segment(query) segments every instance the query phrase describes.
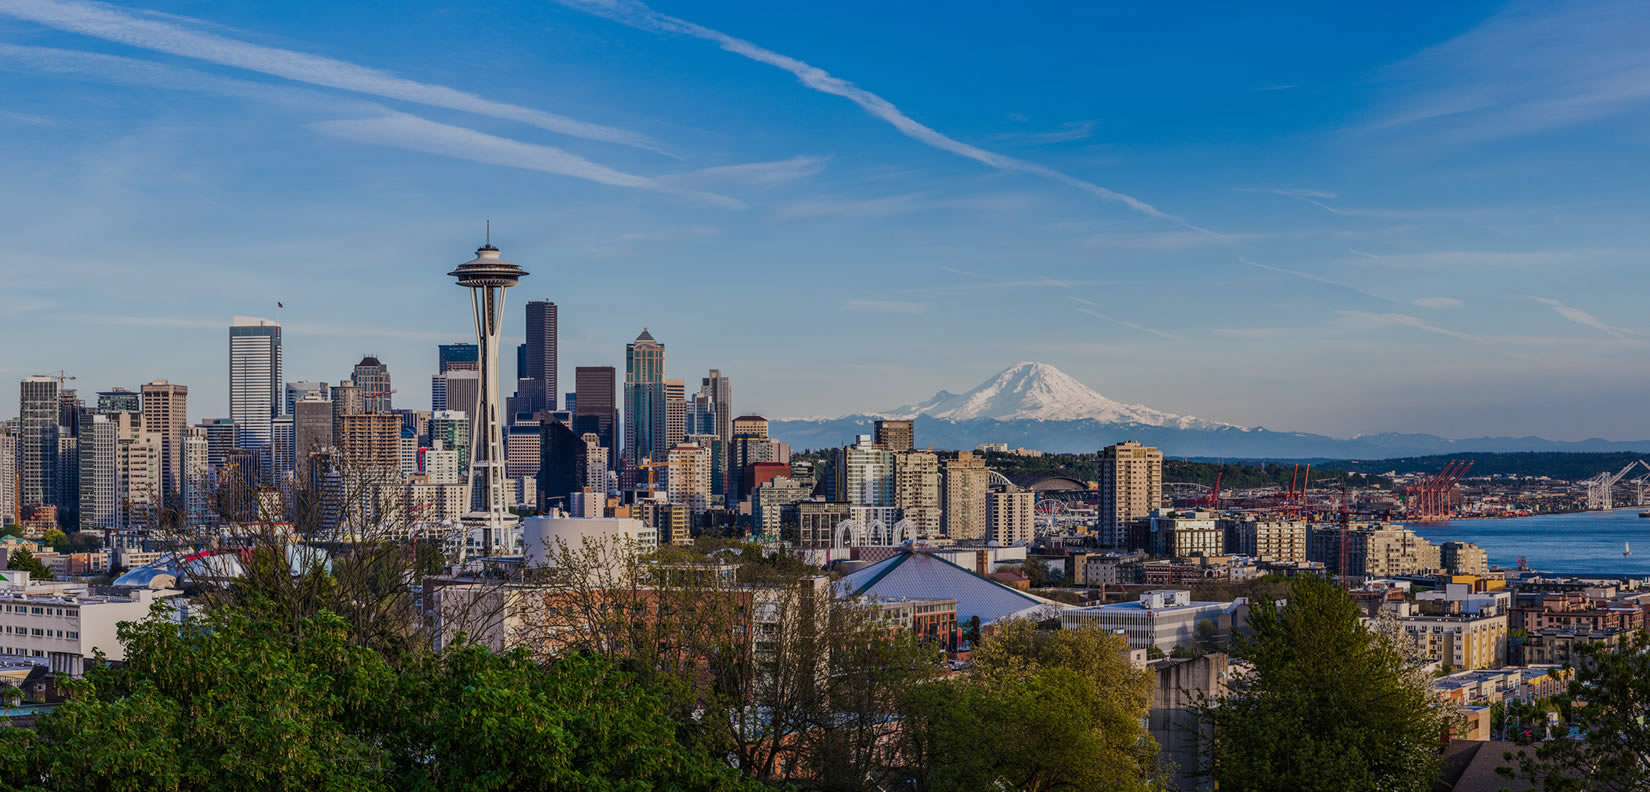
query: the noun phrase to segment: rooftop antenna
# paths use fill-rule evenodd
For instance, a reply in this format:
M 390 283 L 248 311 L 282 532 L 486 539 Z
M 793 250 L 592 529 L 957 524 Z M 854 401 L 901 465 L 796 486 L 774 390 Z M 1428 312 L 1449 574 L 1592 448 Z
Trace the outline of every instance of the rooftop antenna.
M 485 221 L 486 224 L 485 243 L 490 246 L 490 218 Z

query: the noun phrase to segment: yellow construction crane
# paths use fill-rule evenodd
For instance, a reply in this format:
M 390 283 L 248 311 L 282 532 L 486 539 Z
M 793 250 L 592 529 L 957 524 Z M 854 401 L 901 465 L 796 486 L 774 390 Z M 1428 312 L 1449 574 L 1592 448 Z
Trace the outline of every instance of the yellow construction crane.
M 645 458 L 635 467 L 647 470 L 647 482 L 649 495 L 652 496 L 656 494 L 656 477 L 655 470 L 658 468 L 668 468 L 682 464 L 668 461 L 662 462 L 653 462 L 650 456 Z

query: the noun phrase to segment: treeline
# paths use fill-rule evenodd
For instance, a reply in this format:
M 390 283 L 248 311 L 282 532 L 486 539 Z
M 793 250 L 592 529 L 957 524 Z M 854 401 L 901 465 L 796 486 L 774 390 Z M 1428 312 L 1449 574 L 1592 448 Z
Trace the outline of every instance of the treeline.
M 1548 452 L 1484 453 L 1450 454 L 1362 461 L 1327 461 L 1320 463 L 1322 468 L 1367 473 L 1437 473 L 1454 460 L 1471 460 L 1473 464 L 1468 476 L 1508 475 L 1548 477 L 1570 481 L 1584 479 L 1605 471 L 1616 472 L 1639 458 L 1650 462 L 1650 454 L 1631 452 L 1588 453 Z
M 1287 489 L 1295 478 L 1299 487 L 1305 480 L 1306 465 L 1271 463 L 1219 463 L 1169 459 L 1164 461 L 1163 477 L 1164 483 L 1175 482 L 1195 483 L 1211 487 L 1220 476 L 1222 489 L 1248 489 L 1275 486 Z M 1099 474 L 1097 457 L 1093 454 L 1052 454 L 1031 458 L 1008 454 L 986 454 L 988 466 L 1011 478 L 1031 473 L 1046 472 L 1064 474 L 1083 481 L 1097 481 Z M 1338 487 L 1344 479 L 1351 487 L 1392 486 L 1389 478 L 1363 471 L 1350 473 L 1343 469 L 1323 470 L 1313 467 L 1311 482 L 1313 488 Z

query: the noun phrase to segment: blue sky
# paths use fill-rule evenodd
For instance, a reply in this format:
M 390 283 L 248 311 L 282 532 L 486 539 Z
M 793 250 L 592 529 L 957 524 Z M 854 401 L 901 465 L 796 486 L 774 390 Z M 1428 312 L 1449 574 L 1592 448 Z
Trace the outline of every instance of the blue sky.
M 466 299 L 444 274 L 479 244 L 484 217 L 505 255 L 533 273 L 512 295 L 515 328 L 524 299 L 547 297 L 561 304 L 563 379 L 579 364 L 622 365 L 622 346 L 645 325 L 668 347 L 668 375 L 696 381 L 711 366 L 733 376 L 739 409 L 780 416 L 844 414 L 918 401 L 941 387 L 959 391 L 1021 359 L 1053 363 L 1111 397 L 1230 422 L 1341 435 L 1379 431 L 1650 438 L 1645 173 L 1650 171 L 1650 6 L 1634 3 L 1152 4 L 952 5 L 536 2 L 457 8 L 434 3 L 164 2 L 122 7 L 60 0 L 0 0 L 0 363 L 0 379 L 66 368 L 83 393 L 162 378 L 190 385 L 192 420 L 226 414 L 226 327 L 233 314 L 272 316 L 284 301 L 288 379 L 341 379 L 364 352 L 386 360 L 400 388 L 397 405 L 426 406 L 436 343 L 472 333 Z M 0 415 L 16 414 L 16 388 L 0 388 Z

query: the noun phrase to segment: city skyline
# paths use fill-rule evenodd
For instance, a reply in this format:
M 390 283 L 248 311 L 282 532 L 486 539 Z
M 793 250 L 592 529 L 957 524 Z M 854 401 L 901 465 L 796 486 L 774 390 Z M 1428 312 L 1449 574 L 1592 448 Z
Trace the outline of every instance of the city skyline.
M 0 364 L 9 381 L 68 368 L 84 394 L 163 379 L 191 388 L 190 421 L 228 416 L 221 338 L 232 315 L 270 316 L 283 325 L 284 379 L 336 381 L 373 352 L 406 384 L 435 373 L 434 347 L 474 333 L 452 310 L 441 273 L 492 217 L 512 254 L 557 272 L 506 303 L 512 332 L 528 299 L 558 303 L 562 381 L 575 366 L 620 366 L 623 344 L 645 326 L 672 350 L 666 377 L 693 381 L 715 367 L 739 382 L 741 410 L 777 417 L 878 411 L 971 385 L 1019 360 L 1046 360 L 1114 399 L 1238 424 L 1341 435 L 1385 431 L 1633 440 L 1650 437 L 1641 410 L 1648 331 L 1636 324 L 1640 201 L 1618 175 L 1643 159 L 1644 95 L 1607 79 L 1643 67 L 1635 42 L 1650 26 L 1650 12 L 1627 3 L 1305 10 L 1282 26 L 1213 6 L 1167 39 L 1154 12 L 1059 8 L 1020 17 L 964 6 L 950 19 L 855 5 L 768 17 L 730 6 L 524 5 L 454 16 L 416 5 L 371 42 L 354 32 L 384 21 L 364 10 L 310 6 L 300 24 L 252 4 L 111 6 L 37 0 L 0 3 L 0 73 L 19 100 L 0 115 L 0 151 L 29 151 L 0 165 L 9 182 L 53 186 L 8 195 L 0 332 L 21 340 Z M 489 41 L 489 63 L 429 61 L 452 38 Z M 1191 51 L 1231 67 L 1215 74 L 1185 64 Z M 428 395 L 413 385 L 395 400 L 421 409 Z M 17 416 L 16 391 L 4 390 L 0 415 Z

